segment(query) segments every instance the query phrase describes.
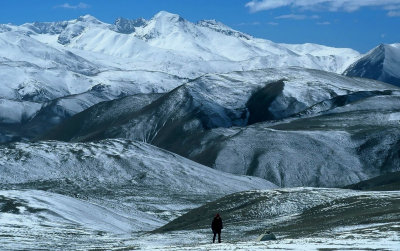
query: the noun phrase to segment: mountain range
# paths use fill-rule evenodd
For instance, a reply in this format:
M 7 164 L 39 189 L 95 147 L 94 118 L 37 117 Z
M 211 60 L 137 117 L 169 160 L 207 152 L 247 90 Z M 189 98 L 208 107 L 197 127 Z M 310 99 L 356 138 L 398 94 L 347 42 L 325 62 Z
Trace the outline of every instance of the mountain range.
M 29 23 L 18 26 L 6 24 L 0 26 L 0 65 L 1 69 L 0 110 L 1 141 L 6 142 L 33 138 L 67 118 L 97 103 L 135 94 L 148 93 L 164 93 L 188 81 L 209 73 L 218 73 L 274 67 L 298 66 L 341 73 L 344 69 L 360 57 L 359 53 L 351 49 L 339 49 L 314 44 L 292 45 L 274 43 L 268 40 L 258 39 L 230 28 L 214 20 L 208 20 L 192 23 L 175 14 L 160 12 L 149 20 L 140 19 L 130 20 L 120 18 L 113 24 L 106 24 L 89 15 L 83 16 L 75 20 L 49 23 Z M 12 105 L 13 113 L 9 112 Z
M 114 24 L 104 23 L 89 15 L 82 16 L 75 20 L 45 23 L 29 23 L 17 26 L 9 24 L 0 24 L 0 65 L 1 69 L 0 88 L 0 142 L 6 142 L 32 139 L 69 117 L 88 108 L 97 103 L 135 94 L 150 93 L 165 93 L 187 82 L 203 75 L 270 68 L 281 68 L 293 66 L 327 71 L 350 76 L 366 77 L 399 85 L 396 67 L 399 50 L 399 45 L 382 45 L 364 56 L 352 49 L 330 47 L 314 44 L 280 44 L 264 39 L 259 39 L 235 30 L 215 20 L 203 20 L 193 24 L 178 15 L 162 11 L 149 20 L 141 19 L 131 20 L 118 17 Z
M 278 242 L 269 248 L 290 248 L 305 241 L 319 248 L 372 247 L 370 241 L 380 239 L 375 245 L 396 246 L 399 214 L 398 173 L 400 169 L 400 44 L 380 45 L 364 55 L 350 48 L 336 48 L 315 44 L 283 44 L 257 38 L 233 29 L 215 20 L 204 20 L 193 23 L 176 14 L 161 11 L 149 20 L 119 18 L 111 25 L 87 15 L 69 21 L 28 23 L 20 25 L 0 24 L 0 231 L 2 246 L 9 249 L 27 249 L 33 246 L 40 249 L 155 249 L 190 250 L 203 244 L 209 233 L 208 221 L 215 212 L 221 212 L 227 225 L 226 238 L 232 242 L 227 249 L 256 247 L 263 251 L 267 245 L 248 241 L 268 229 L 278 234 Z

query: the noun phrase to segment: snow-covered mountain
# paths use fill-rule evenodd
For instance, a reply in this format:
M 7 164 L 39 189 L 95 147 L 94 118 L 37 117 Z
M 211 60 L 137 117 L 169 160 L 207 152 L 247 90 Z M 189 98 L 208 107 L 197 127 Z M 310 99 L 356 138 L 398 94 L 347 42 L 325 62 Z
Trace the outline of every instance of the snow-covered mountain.
M 259 57 L 268 57 L 263 60 L 266 68 L 271 65 L 275 67 L 284 66 L 298 66 L 321 69 L 340 73 L 359 56 L 359 52 L 349 49 L 341 49 L 312 44 L 296 45 L 278 44 L 267 40 L 254 38 L 248 35 L 234 30 L 214 20 L 204 20 L 193 24 L 176 14 L 161 11 L 149 20 L 139 19 L 135 20 L 117 19 L 114 25 L 104 23 L 89 15 L 83 16 L 75 20 L 58 23 L 43 23 L 25 24 L 18 28 L 23 30 L 37 40 L 54 45 L 62 44 L 67 48 L 72 48 L 114 56 L 139 60 L 163 62 L 181 63 L 195 61 L 205 62 L 210 61 L 230 61 L 234 62 L 252 60 Z M 187 67 L 178 72 L 189 74 Z M 184 60 L 179 62 L 177 59 Z
M 155 100 L 148 105 L 136 110 L 127 111 L 124 107 L 129 106 L 129 100 L 123 99 L 97 105 L 73 117 L 46 135 L 44 139 L 53 139 L 69 141 L 88 141 L 109 138 L 125 138 L 143 141 L 171 151 L 211 167 L 231 173 L 252 175 L 267 179 L 279 186 L 319 186 L 338 187 L 358 182 L 387 172 L 399 170 L 400 159 L 398 155 L 400 134 L 398 125 L 400 120 L 399 114 L 400 88 L 368 79 L 355 79 L 322 71 L 290 68 L 277 70 L 273 69 L 235 72 L 223 74 L 209 74 L 181 86 Z
M 355 77 L 360 77 L 373 79 L 378 80 L 398 86 L 400 86 L 400 43 L 395 44 L 382 44 L 372 50 L 365 55 L 357 61 L 348 67 L 344 73 L 344 75 Z
M 104 23 L 89 15 L 83 16 L 75 20 L 47 23 L 29 23 L 18 26 L 6 24 L 0 26 L 0 125 L 2 129 L 1 142 L 29 139 L 45 131 L 55 124 L 97 103 L 139 93 L 164 93 L 188 81 L 209 73 L 219 73 L 275 67 L 298 66 L 340 73 L 359 57 L 359 53 L 351 49 L 341 49 L 312 44 L 297 45 L 279 44 L 267 40 L 254 38 L 248 35 L 232 29 L 214 20 L 205 20 L 193 23 L 177 15 L 162 11 L 149 20 L 140 19 L 134 20 L 119 18 L 112 24 Z M 20 133 L 33 126 L 30 120 L 38 121 L 37 115 L 49 112 L 49 107 L 53 107 L 47 116 L 53 118 L 48 125 L 28 134 Z M 43 120 L 40 124 L 45 125 L 49 121 Z

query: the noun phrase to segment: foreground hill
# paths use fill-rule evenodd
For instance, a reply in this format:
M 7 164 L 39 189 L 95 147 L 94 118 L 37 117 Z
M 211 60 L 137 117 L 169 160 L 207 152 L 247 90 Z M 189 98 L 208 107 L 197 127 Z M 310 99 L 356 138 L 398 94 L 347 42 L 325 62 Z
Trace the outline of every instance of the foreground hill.
M 32 144 L 18 143 L 0 147 L 0 200 L 2 248 L 21 249 L 34 246 L 38 248 L 51 249 L 58 245 L 62 249 L 71 245 L 77 246 L 90 244 L 92 248 L 104 242 L 115 243 L 116 236 L 130 236 L 132 232 L 147 231 L 156 228 L 187 211 L 209 201 L 230 193 L 252 189 L 267 189 L 277 187 L 265 180 L 259 178 L 233 175 L 206 167 L 166 151 L 147 144 L 125 140 L 107 140 L 93 143 L 77 143 L 41 142 Z M 53 235 L 57 235 L 57 244 Z
M 357 192 L 349 190 L 306 188 L 297 188 L 293 189 L 281 189 L 266 191 L 253 191 L 236 193 L 194 209 L 153 232 L 201 229 L 208 228 L 210 218 L 214 217 L 214 212 L 220 212 L 224 217 L 224 221 L 227 229 L 242 226 L 242 234 L 249 234 L 262 233 L 267 229 L 274 232 L 278 235 L 285 233 L 285 237 L 313 236 L 330 230 L 334 234 L 334 228 L 343 228 L 365 224 L 377 224 L 382 223 L 393 224 L 400 218 L 400 213 L 397 208 L 400 202 L 399 192 Z M 381 206 L 383 202 L 387 203 L 385 207 Z M 383 214 L 386 218 L 382 219 Z
M 318 186 L 339 187 L 355 183 L 387 172 L 398 171 L 400 160 L 398 153 L 400 148 L 399 109 L 400 95 L 399 88 L 376 81 L 349 78 L 326 72 L 296 68 L 275 70 L 271 69 L 221 74 L 210 74 L 194 80 L 171 91 L 139 110 L 125 111 L 123 116 L 113 116 L 112 111 L 130 104 L 123 99 L 93 107 L 88 111 L 73 117 L 48 134 L 43 138 L 70 141 L 86 141 L 110 138 L 125 138 L 143 141 L 171 151 L 216 169 L 237 174 L 252 175 L 267 179 L 279 186 Z M 93 122 L 93 117 L 99 117 Z
M 357 192 L 349 190 L 335 189 L 296 188 L 294 189 L 282 189 L 266 191 L 255 191 L 236 193 L 192 210 L 155 231 L 154 239 L 162 235 L 173 236 L 177 239 L 181 236 L 190 236 L 184 245 L 178 242 L 160 244 L 158 248 L 163 249 L 187 250 L 203 248 L 209 250 L 225 249 L 230 250 L 242 249 L 263 250 L 294 249 L 304 248 L 308 250 L 319 250 L 323 248 L 340 250 L 352 248 L 357 249 L 397 249 L 398 229 L 400 198 L 399 192 Z M 220 212 L 224 222 L 224 227 L 222 236 L 225 244 L 215 247 L 206 244 L 210 239 L 209 223 L 216 212 Z M 267 231 L 272 231 L 277 237 L 278 241 L 254 242 L 257 237 Z M 154 244 L 149 248 L 158 246 Z

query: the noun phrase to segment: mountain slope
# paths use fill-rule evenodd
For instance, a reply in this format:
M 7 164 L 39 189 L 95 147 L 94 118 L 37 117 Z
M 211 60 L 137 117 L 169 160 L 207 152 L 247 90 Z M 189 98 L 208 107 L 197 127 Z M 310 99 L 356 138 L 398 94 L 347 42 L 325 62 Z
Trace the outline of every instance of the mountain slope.
M 239 190 L 274 186 L 264 180 L 252 177 L 241 177 L 214 170 L 148 144 L 121 139 L 89 143 L 76 143 L 76 144 L 56 142 L 18 143 L 0 147 L 1 167 L 2 174 L 0 181 L 1 187 L 29 187 L 34 185 L 37 189 L 43 187 L 55 191 L 71 195 L 107 187 L 121 187 L 126 186 L 132 190 L 145 187 L 151 190 L 184 192 L 193 195 L 214 196 Z M 75 187 L 75 191 L 71 191 L 62 185 Z M 217 181 L 214 177 L 219 177 Z
M 372 50 L 360 59 L 348 67 L 343 74 L 347 76 L 368 78 L 378 80 L 398 86 L 400 86 L 400 44 L 390 44 L 386 45 L 382 44 Z
M 319 186 L 338 187 L 355 183 L 384 173 L 398 170 L 400 159 L 398 154 L 400 134 L 398 126 L 400 93 L 397 87 L 374 81 L 353 79 L 330 73 L 296 68 L 281 70 L 273 69 L 210 75 L 199 78 L 177 88 L 139 110 L 129 113 L 106 124 L 96 124 L 90 122 L 92 115 L 88 114 L 74 117 L 48 134 L 43 138 L 73 141 L 87 141 L 108 138 L 120 137 L 144 141 L 174 152 L 208 166 L 231 173 L 252 175 L 264 178 L 279 186 Z M 99 110 L 95 105 L 91 111 L 97 115 L 102 108 L 113 110 L 119 106 L 124 106 L 124 102 L 115 101 L 110 109 L 106 102 Z M 86 124 L 88 129 L 71 131 L 74 124 Z
M 104 231 L 108 233 L 127 233 L 152 229 L 192 208 L 212 199 L 234 192 L 252 189 L 265 189 L 277 187 L 267 181 L 253 177 L 237 176 L 211 169 L 150 145 L 126 140 L 107 140 L 99 142 L 74 144 L 56 142 L 18 143 L 0 147 L 0 209 L 7 214 L 8 220 L 15 221 L 21 216 L 29 218 L 26 224 L 40 232 L 45 231 L 39 222 L 45 222 L 59 231 L 65 231 L 65 227 L 57 226 L 58 221 L 72 226 L 70 230 L 80 237 L 82 229 Z M 90 218 L 82 216 L 82 212 L 90 210 L 94 213 Z M 108 215 L 103 221 L 99 221 L 102 215 Z M 41 195 L 48 198 L 41 200 Z M 62 202 L 69 205 L 61 206 Z

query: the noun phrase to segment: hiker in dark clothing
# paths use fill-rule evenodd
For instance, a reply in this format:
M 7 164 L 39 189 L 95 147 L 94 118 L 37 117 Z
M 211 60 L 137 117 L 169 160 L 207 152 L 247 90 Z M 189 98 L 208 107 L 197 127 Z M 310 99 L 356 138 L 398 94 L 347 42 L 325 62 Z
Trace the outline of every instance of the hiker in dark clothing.
M 221 243 L 221 231 L 223 228 L 222 218 L 221 218 L 219 214 L 216 214 L 216 215 L 213 220 L 211 226 L 214 235 L 213 238 L 213 243 L 215 243 L 216 236 L 218 233 L 218 243 Z

